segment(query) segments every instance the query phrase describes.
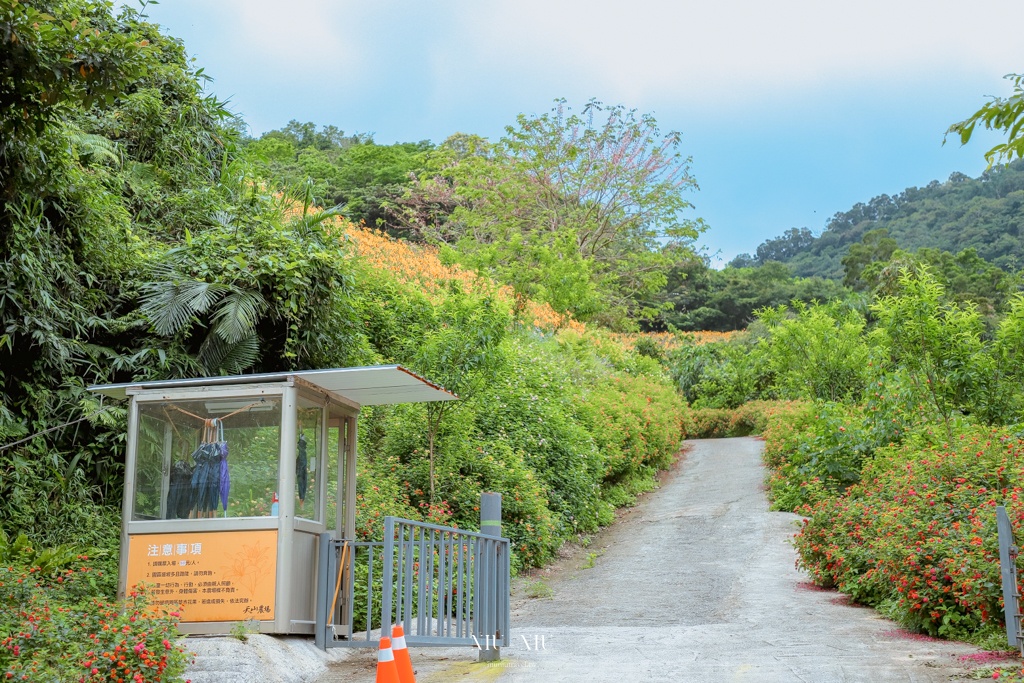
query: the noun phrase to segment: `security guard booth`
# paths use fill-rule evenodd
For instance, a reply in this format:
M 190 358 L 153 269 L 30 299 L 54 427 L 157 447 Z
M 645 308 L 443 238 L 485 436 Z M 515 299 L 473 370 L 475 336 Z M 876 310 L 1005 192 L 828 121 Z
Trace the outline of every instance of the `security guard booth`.
M 182 632 L 201 634 L 227 633 L 241 620 L 266 633 L 314 633 L 319 536 L 329 530 L 337 539 L 355 540 L 357 421 L 361 406 L 456 399 L 455 395 L 396 365 L 93 386 L 90 390 L 114 399 L 130 399 L 127 442 L 119 582 L 120 598 L 143 582 L 156 603 L 180 614 Z

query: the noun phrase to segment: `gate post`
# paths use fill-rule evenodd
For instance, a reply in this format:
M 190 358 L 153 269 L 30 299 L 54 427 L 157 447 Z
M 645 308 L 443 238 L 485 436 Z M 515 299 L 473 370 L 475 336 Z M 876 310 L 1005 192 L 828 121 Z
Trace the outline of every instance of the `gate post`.
M 330 598 L 330 590 L 328 583 L 331 575 L 330 566 L 330 556 L 333 551 L 331 533 L 325 532 L 319 536 L 317 581 L 316 588 L 315 629 L 314 643 L 320 649 L 326 651 L 329 625 L 333 615 L 328 614 L 329 609 L 328 602 Z
M 387 516 L 384 521 L 384 546 L 382 552 L 383 569 L 382 580 L 381 621 L 380 627 L 381 638 L 390 637 L 392 628 L 393 594 L 395 590 L 394 580 L 395 540 L 395 517 Z M 397 598 L 400 602 L 402 598 L 402 591 L 399 587 Z M 368 633 L 372 628 L 372 624 L 367 624 Z M 398 539 L 400 544 L 402 539 Z
M 1018 553 L 1018 549 L 1015 543 L 1011 524 L 1005 506 L 997 506 L 996 510 L 1000 557 L 1000 563 L 1003 595 L 1004 599 L 1004 610 L 1007 639 L 1009 646 L 1020 649 L 1024 655 L 1024 643 L 1021 638 L 1020 606 L 1019 602 L 1020 596 L 1017 590 L 1017 573 L 1016 560 Z
M 501 537 L 501 493 L 481 493 L 480 500 L 480 534 L 497 537 Z M 489 591 L 481 596 L 481 602 L 487 601 L 480 613 L 475 618 L 482 618 L 483 628 L 489 628 L 489 624 L 497 624 L 496 618 L 500 603 L 497 593 L 497 582 L 492 579 L 486 581 Z M 496 631 L 492 633 L 484 632 L 485 642 L 478 655 L 478 662 L 491 662 L 500 660 L 500 648 L 497 643 L 501 640 L 501 633 Z M 498 559 L 496 556 L 484 562 L 483 566 L 491 568 L 495 578 L 498 574 Z M 489 646 L 487 640 L 493 640 Z M 497 550 L 497 545 L 493 546 Z

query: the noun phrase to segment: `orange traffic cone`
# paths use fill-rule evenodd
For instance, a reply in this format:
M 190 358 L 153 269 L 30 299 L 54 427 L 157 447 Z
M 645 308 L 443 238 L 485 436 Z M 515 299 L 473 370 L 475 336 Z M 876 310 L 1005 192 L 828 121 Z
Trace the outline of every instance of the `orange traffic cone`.
M 403 626 L 396 624 L 392 630 L 393 645 L 392 647 L 395 663 L 397 667 L 400 683 L 416 683 L 409 653 L 405 641 Z
M 383 636 L 380 640 L 378 656 L 378 662 L 376 674 L 376 683 L 401 683 L 391 647 L 391 640 Z

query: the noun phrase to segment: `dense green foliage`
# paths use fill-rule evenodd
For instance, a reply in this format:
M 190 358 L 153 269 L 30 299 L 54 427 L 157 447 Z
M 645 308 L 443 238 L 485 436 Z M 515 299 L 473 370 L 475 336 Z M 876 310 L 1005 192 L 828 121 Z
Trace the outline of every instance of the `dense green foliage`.
M 696 185 L 679 150 L 680 133 L 661 134 L 653 117 L 592 101 L 577 115 L 562 101 L 549 113 L 532 117 L 522 116 L 495 145 L 482 144 L 443 171 L 451 181 L 459 204 L 444 226 L 444 240 L 454 246 L 458 261 L 513 285 L 522 295 L 542 301 L 581 320 L 598 320 L 623 328 L 627 314 L 636 313 L 642 299 L 663 287 L 672 252 L 660 249 L 658 239 L 690 242 L 703 226 L 680 215 L 691 206 L 682 194 Z
M 99 545 L 110 544 L 115 530 L 104 528 L 110 516 L 90 514 L 94 500 L 117 495 L 122 437 L 117 410 L 95 414 L 96 402 L 82 390 L 89 383 L 124 376 L 148 376 L 185 371 L 192 363 L 177 345 L 150 333 L 134 299 L 151 275 L 150 258 L 192 226 L 212 223 L 211 211 L 250 201 L 239 197 L 241 190 L 210 181 L 221 176 L 227 139 L 216 123 L 224 114 L 218 102 L 202 95 L 199 76 L 188 64 L 183 49 L 127 9 L 116 19 L 102 3 L 72 2 L 49 7 L 4 2 L 3 30 L 17 60 L 8 63 L 4 86 L 31 99 L 45 89 L 48 103 L 37 112 L 25 103 L 3 110 L 4 145 L 0 153 L 0 178 L 4 199 L 0 204 L 0 267 L 6 275 L 0 290 L 0 442 L 7 443 L 66 421 L 92 416 L 72 427 L 0 452 L 5 475 L 0 480 L 0 499 L 18 504 L 0 506 L 0 524 L 11 530 L 26 528 L 42 542 L 59 543 L 75 539 Z M 69 59 L 80 67 L 62 73 L 52 60 Z M 30 524 L 27 516 L 49 513 L 47 525 Z M 76 31 L 83 26 L 91 36 L 79 41 Z M 59 76 L 53 88 L 45 71 Z M 27 115 L 34 125 L 22 125 Z
M 293 123 L 247 144 L 246 151 L 280 189 L 307 183 L 312 196 L 338 204 L 346 217 L 406 238 L 446 247 L 446 258 L 513 287 L 523 305 L 527 299 L 548 303 L 558 312 L 620 328 L 634 327 L 636 317 L 652 316 L 669 267 L 693 253 L 689 246 L 704 225 L 682 214 L 691 207 L 684 194 L 696 186 L 686 160 L 679 151 L 679 133 L 662 134 L 652 116 L 592 101 L 577 115 L 561 100 L 551 112 L 535 117 L 521 116 L 496 143 L 471 135 L 454 135 L 437 148 L 425 142 L 380 146 L 360 136 L 346 137 L 335 128 Z
M 757 400 L 748 402 L 734 409 L 716 408 L 701 408 L 693 410 L 687 425 L 687 437 L 692 438 L 727 438 L 762 434 L 768 426 L 769 415 L 786 402 Z
M 402 198 L 416 175 L 423 172 L 432 143 L 426 141 L 379 146 L 367 135 L 348 136 L 333 126 L 324 126 L 318 131 L 314 123 L 291 121 L 286 127 L 263 134 L 258 140 L 244 140 L 245 155 L 277 186 L 294 193 L 301 188 L 303 194 L 308 192 L 313 202 L 326 206 L 337 206 L 348 219 L 375 227 L 387 227 L 387 206 Z
M 644 324 L 650 329 L 673 328 L 688 331 L 710 330 L 723 331 L 744 329 L 755 319 L 758 309 L 787 305 L 795 300 L 806 303 L 850 298 L 850 291 L 833 281 L 817 277 L 794 277 L 791 268 L 777 261 L 770 261 L 762 265 L 732 266 L 719 270 L 712 269 L 705 260 L 698 257 L 684 257 L 668 271 L 665 288 L 653 297 L 654 301 L 664 309 L 656 320 Z
M 732 409 L 761 397 L 772 397 L 776 394 L 770 388 L 771 378 L 757 353 L 757 330 L 751 330 L 728 341 L 705 344 L 685 343 L 668 354 L 665 361 L 682 396 L 695 408 Z

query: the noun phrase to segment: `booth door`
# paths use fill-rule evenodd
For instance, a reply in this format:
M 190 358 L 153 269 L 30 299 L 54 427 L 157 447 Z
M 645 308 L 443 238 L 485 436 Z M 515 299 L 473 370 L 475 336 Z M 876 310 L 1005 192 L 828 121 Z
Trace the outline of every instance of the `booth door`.
M 298 401 L 295 470 L 295 486 L 292 493 L 294 508 L 291 561 L 292 567 L 290 631 L 296 633 L 312 633 L 315 616 L 316 576 L 318 544 L 319 537 L 325 530 L 327 488 L 325 479 L 330 473 L 330 467 L 325 468 L 329 437 L 327 409 L 323 405 L 300 397 Z

